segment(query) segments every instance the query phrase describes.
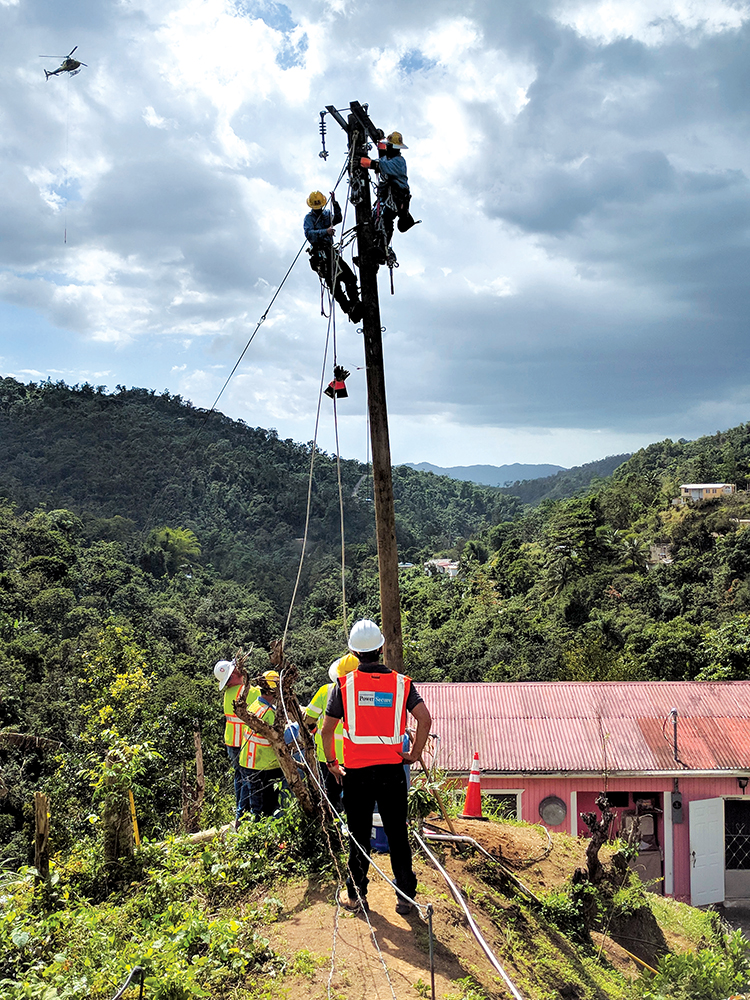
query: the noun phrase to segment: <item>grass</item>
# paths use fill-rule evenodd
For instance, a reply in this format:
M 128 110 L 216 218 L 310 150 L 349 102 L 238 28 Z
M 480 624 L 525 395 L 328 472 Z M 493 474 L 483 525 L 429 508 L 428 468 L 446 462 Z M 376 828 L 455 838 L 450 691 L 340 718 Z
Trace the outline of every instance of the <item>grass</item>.
M 710 911 L 699 910 L 671 898 L 649 893 L 647 902 L 663 930 L 689 939 L 696 948 L 714 944 L 717 939 L 719 927 L 717 914 Z

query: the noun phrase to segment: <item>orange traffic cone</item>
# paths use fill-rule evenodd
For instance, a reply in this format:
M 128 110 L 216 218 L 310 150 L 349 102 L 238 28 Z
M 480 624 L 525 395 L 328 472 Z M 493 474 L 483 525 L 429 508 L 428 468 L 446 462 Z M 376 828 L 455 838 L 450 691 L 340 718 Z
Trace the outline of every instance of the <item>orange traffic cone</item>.
M 468 783 L 467 787 L 467 791 L 462 818 L 483 819 L 481 803 L 481 783 L 478 751 L 475 751 Z

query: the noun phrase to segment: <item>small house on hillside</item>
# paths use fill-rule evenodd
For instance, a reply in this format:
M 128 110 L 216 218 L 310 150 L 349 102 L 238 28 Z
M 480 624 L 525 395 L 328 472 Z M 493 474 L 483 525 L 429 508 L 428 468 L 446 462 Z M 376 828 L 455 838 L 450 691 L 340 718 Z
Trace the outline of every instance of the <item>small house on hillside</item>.
M 736 484 L 720 483 L 706 483 L 704 484 L 682 484 L 680 487 L 680 497 L 674 502 L 682 504 L 704 500 L 713 500 L 728 496 L 736 492 Z
M 580 813 L 597 811 L 594 800 L 605 789 L 616 816 L 610 834 L 626 833 L 638 816 L 640 852 L 637 868 L 654 889 L 696 905 L 750 899 L 750 795 L 746 794 L 750 773 L 750 681 L 734 682 L 669 682 L 419 683 L 419 689 L 433 716 L 433 732 L 439 735 L 436 763 L 450 775 L 467 780 L 474 752 L 479 751 L 483 792 L 502 798 L 519 819 L 586 837 L 588 832 Z
M 451 578 L 455 578 L 458 574 L 460 566 L 458 562 L 445 558 L 440 558 L 436 559 L 431 559 L 424 563 L 424 570 L 427 575 L 446 575 Z

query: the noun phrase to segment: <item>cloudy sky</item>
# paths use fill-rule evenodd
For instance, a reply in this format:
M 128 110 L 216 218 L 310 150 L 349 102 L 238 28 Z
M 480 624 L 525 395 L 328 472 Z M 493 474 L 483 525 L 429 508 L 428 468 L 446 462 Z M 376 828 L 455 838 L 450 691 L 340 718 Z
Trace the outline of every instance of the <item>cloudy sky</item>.
M 748 235 L 750 231 L 750 3 L 733 0 L 376 0 L 0 0 L 0 50 L 3 68 L 0 115 L 0 373 L 26 381 L 42 378 L 166 389 L 210 407 L 301 245 L 306 195 L 313 189 L 331 190 L 346 159 L 345 135 L 329 117 L 327 162 L 320 158 L 319 111 L 365 102 L 376 125 L 404 132 L 417 228 L 393 239 L 399 259 L 393 297 L 383 271 L 380 287 L 393 460 L 439 464 L 542 462 L 571 466 L 669 437 L 696 437 L 750 418 Z M 320 314 L 319 284 L 303 253 L 218 406 L 233 417 L 306 442 L 313 434 L 328 323 Z M 337 359 L 352 371 L 349 399 L 339 407 L 342 454 L 367 456 L 362 336 L 341 316 L 337 326 Z M 42 71 L 75 46 L 87 69 L 45 81 Z M 333 450 L 331 406 L 324 403 L 319 440 Z

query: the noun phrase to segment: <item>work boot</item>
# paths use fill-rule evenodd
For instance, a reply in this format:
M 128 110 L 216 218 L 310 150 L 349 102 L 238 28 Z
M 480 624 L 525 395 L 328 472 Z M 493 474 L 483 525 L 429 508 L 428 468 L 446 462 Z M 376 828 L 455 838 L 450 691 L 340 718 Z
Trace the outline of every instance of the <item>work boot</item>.
M 365 913 L 369 912 L 369 905 L 367 901 L 366 896 L 362 895 L 359 897 L 355 896 L 353 897 L 342 891 L 339 897 L 339 904 L 348 911 L 355 914 L 360 913 Z
M 397 227 L 400 233 L 404 233 L 418 223 L 408 212 L 398 218 Z
M 363 311 L 363 306 L 361 300 L 356 300 L 351 305 L 349 311 L 349 318 L 352 323 L 357 323 L 362 319 Z

